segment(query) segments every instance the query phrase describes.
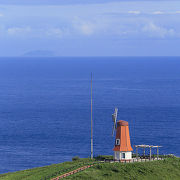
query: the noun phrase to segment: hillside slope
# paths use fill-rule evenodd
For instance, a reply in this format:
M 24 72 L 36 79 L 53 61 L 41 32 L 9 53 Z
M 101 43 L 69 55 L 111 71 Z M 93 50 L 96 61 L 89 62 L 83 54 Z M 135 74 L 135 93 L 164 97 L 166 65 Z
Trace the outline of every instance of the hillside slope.
M 121 164 L 117 163 L 109 164 L 107 163 L 98 165 L 92 168 L 86 170 L 75 175 L 67 177 L 66 179 L 91 180 L 125 180 L 134 179 L 143 180 L 147 179 L 160 180 L 180 180 L 180 160 L 179 158 L 175 158 L 173 159 L 168 159 L 160 161 L 147 162 L 143 162 L 126 164 Z
M 78 173 L 70 176 L 64 179 L 91 180 L 108 180 L 135 179 L 140 179 L 166 180 L 164 179 L 171 180 L 180 180 L 180 158 L 170 158 L 160 161 L 147 162 L 129 163 L 125 164 L 117 163 L 107 163 L 95 165 L 95 166 Z M 50 179 L 59 175 L 77 168 L 82 166 L 88 163 L 92 163 L 92 161 L 87 159 L 80 159 L 82 160 L 71 162 L 67 162 L 59 164 L 56 164 L 44 167 L 36 168 L 23 171 L 19 171 L 14 173 L 9 173 L 0 175 L 0 180 L 38 180 L 45 179 Z

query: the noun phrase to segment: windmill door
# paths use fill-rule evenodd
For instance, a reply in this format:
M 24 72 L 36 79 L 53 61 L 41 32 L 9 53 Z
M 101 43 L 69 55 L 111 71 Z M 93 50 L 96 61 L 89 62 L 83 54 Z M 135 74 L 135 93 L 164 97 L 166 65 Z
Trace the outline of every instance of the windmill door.
M 116 152 L 116 159 L 119 160 L 120 160 L 120 152 Z

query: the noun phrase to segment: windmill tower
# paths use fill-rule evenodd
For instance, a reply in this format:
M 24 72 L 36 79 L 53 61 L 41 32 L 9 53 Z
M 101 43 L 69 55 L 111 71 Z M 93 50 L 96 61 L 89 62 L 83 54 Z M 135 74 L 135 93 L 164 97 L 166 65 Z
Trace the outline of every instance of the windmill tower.
M 129 130 L 129 126 L 127 121 L 119 120 L 121 121 L 116 122 L 117 120 L 117 114 L 118 110 L 116 107 L 115 110 L 114 114 L 112 114 L 113 126 L 112 137 L 114 134 L 115 129 L 116 131 L 116 135 L 114 149 L 113 147 L 114 155 L 114 159 L 117 160 L 128 160 L 132 159 L 132 152 L 133 150 L 131 146 L 130 139 Z

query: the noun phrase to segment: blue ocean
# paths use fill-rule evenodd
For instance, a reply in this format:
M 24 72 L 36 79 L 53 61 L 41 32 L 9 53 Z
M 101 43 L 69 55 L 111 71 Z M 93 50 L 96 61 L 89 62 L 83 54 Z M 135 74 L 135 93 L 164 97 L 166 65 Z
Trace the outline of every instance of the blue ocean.
M 90 118 L 90 103 L 91 71 L 93 74 L 93 110 L 94 132 L 94 155 L 106 154 L 113 154 L 114 139 L 111 134 L 112 130 L 112 121 L 111 116 L 116 106 L 119 109 L 118 114 L 118 120 L 125 120 L 129 122 L 130 134 L 132 147 L 138 144 L 161 145 L 160 154 L 174 154 L 180 157 L 180 57 L 94 57 L 84 58 L 86 57 L 38 58 L 23 57 L 19 58 L 0 58 L 0 173 L 11 172 L 30 168 L 39 167 L 71 160 L 73 156 L 86 157 L 90 156 L 90 130 L 91 125 Z

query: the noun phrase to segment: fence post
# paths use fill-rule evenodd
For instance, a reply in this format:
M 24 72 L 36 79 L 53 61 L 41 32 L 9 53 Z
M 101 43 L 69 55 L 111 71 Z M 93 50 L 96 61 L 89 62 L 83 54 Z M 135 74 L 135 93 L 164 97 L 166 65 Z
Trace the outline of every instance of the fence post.
M 138 147 L 136 147 L 136 157 L 138 160 Z
M 151 146 L 150 148 L 150 161 L 151 159 Z

